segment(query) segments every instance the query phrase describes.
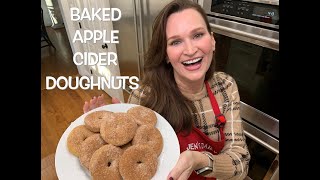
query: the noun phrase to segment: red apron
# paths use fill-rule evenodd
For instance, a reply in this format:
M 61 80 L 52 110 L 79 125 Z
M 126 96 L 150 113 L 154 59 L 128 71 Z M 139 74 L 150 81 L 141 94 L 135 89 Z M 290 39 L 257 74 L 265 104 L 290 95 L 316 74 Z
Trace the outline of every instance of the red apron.
M 226 121 L 224 115 L 220 113 L 219 107 L 213 94 L 207 81 L 205 83 L 206 87 L 215 116 L 216 120 L 215 127 L 218 127 L 220 132 L 220 137 L 221 137 L 220 141 L 216 142 L 212 140 L 199 129 L 195 127 L 194 127 L 189 135 L 186 135 L 181 132 L 177 133 L 178 141 L 179 139 L 180 149 L 180 153 L 181 153 L 186 150 L 201 151 L 206 151 L 210 152 L 214 155 L 218 154 L 223 148 L 224 146 L 225 140 L 225 136 L 223 132 L 223 129 Z M 217 178 L 207 178 L 203 176 L 199 175 L 198 175 L 194 172 L 193 171 L 189 178 L 189 180 L 214 180 Z

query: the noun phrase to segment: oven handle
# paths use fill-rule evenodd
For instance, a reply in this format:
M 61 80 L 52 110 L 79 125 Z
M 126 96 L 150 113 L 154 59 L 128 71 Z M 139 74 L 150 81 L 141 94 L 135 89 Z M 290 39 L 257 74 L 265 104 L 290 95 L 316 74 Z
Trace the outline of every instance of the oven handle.
M 270 38 L 263 36 L 258 35 L 246 32 L 231 28 L 215 24 L 211 23 L 210 24 L 211 28 L 215 28 L 223 31 L 242 36 L 257 40 L 258 40 L 269 43 L 275 45 L 279 46 L 279 41 L 278 39 Z
M 278 175 L 279 171 L 278 173 L 279 169 L 279 154 L 277 154 L 277 155 L 273 161 L 266 174 L 263 179 L 264 180 L 278 180 L 279 178 L 279 173 Z
M 250 133 L 248 131 L 244 130 L 244 134 L 249 137 L 253 140 L 259 143 L 270 150 L 276 153 L 277 154 L 279 154 L 279 150 L 278 150 L 266 143 Z

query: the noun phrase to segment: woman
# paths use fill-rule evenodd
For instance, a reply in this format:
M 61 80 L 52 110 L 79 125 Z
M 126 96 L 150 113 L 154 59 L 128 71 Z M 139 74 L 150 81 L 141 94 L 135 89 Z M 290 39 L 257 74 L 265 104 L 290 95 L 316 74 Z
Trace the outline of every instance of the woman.
M 164 7 L 154 21 L 152 39 L 145 59 L 144 76 L 141 86 L 130 95 L 128 103 L 139 104 L 153 109 L 167 119 L 176 132 L 179 140 L 181 153 L 178 162 L 168 175 L 168 179 L 218 179 L 244 179 L 247 175 L 250 156 L 246 143 L 240 116 L 240 98 L 235 80 L 230 76 L 222 72 L 214 72 L 214 63 L 215 41 L 205 14 L 203 10 L 198 4 L 184 0 L 174 0 Z M 85 103 L 84 112 L 101 105 L 103 101 L 103 96 Z M 117 99 L 113 99 L 114 104 Z

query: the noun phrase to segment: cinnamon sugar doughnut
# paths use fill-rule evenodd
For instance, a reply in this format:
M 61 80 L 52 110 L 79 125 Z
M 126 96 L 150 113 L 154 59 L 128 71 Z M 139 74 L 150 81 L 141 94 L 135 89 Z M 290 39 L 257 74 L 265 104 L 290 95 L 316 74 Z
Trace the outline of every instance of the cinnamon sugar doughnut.
M 90 164 L 89 169 L 93 180 L 103 180 L 107 179 L 118 180 L 122 180 L 119 170 L 119 160 L 122 154 L 123 154 L 123 150 L 120 148 L 110 144 L 108 144 L 103 146 L 94 152 L 90 161 Z
M 72 129 L 72 130 L 68 136 L 67 141 L 67 145 L 69 152 L 70 152 L 77 157 L 79 157 L 80 153 L 80 147 L 82 142 L 87 138 L 95 133 L 86 128 L 85 125 L 80 125 Z
M 82 142 L 80 148 L 80 154 L 79 159 L 81 164 L 88 169 L 89 169 L 90 160 L 94 152 L 107 143 L 101 138 L 101 137 L 99 133 L 98 133 L 89 137 Z
M 120 173 L 123 178 L 123 179 L 138 180 L 150 180 L 155 174 L 157 170 L 158 161 L 157 160 L 157 156 L 155 152 L 151 149 L 148 146 L 139 144 L 140 145 L 134 145 L 125 150 L 123 154 L 120 158 L 119 165 L 119 169 Z
M 106 121 L 103 121 L 100 128 L 100 132 L 101 136 L 107 143 L 112 144 L 116 146 L 121 146 L 131 141 L 136 133 L 137 125 L 136 123 L 130 115 L 126 113 L 120 112 L 116 112 L 118 113 L 113 113 L 113 116 L 110 116 L 110 119 Z
M 84 118 L 84 122 L 87 128 L 92 131 L 95 132 L 99 132 L 100 130 L 100 126 L 102 121 L 109 119 L 113 112 L 108 111 L 104 110 L 100 110 L 102 111 L 94 111 L 90 113 Z
M 133 146 L 134 145 L 139 144 L 145 144 L 147 145 L 155 151 L 158 156 L 161 154 L 163 147 L 163 139 L 161 134 L 159 130 L 155 127 L 151 125 L 143 125 L 139 126 L 135 135 L 132 141 Z
M 141 106 L 136 106 L 129 109 L 128 109 L 127 113 L 131 114 L 134 118 L 137 124 L 140 125 L 145 125 L 149 124 L 155 126 L 157 122 L 157 118 L 156 115 L 153 110 L 150 109 L 146 107 L 139 105 Z

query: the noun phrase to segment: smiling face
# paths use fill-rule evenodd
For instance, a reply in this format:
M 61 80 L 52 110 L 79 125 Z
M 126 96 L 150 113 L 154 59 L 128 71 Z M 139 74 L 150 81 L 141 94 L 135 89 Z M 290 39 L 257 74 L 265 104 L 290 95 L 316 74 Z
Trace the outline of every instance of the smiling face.
M 174 76 L 176 81 L 183 82 L 187 82 L 204 81 L 205 75 L 211 64 L 212 60 L 213 52 L 215 49 L 215 41 L 211 33 L 208 32 L 206 24 L 200 13 L 193 9 L 186 9 L 179 12 L 174 13 L 169 16 L 166 27 L 167 45 L 167 55 L 170 62 L 174 69 Z

